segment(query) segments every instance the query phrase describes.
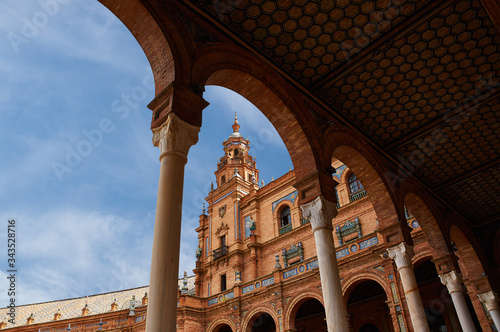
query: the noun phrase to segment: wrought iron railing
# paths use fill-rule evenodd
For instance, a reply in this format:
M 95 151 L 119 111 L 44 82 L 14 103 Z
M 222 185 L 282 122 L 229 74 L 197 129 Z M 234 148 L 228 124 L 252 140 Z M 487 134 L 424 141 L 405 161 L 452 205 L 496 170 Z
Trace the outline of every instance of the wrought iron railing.
M 350 202 L 353 202 L 358 200 L 362 198 L 367 196 L 367 193 L 365 189 L 363 189 L 354 193 L 349 196 L 350 200 Z
M 215 260 L 219 258 L 227 255 L 228 253 L 228 246 L 223 246 L 218 248 L 214 250 L 213 251 L 213 259 Z
M 306 218 L 301 218 L 301 225 L 304 225 L 310 223 L 310 220 Z
M 282 235 L 287 233 L 291 231 L 292 231 L 293 227 L 292 229 L 292 225 L 291 223 L 289 224 L 284 226 L 279 229 L 279 234 Z

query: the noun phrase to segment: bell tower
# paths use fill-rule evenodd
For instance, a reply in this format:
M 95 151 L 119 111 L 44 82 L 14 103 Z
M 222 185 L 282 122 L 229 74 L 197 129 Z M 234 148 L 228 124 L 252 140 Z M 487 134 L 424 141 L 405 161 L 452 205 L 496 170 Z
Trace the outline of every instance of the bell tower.
M 229 181 L 233 177 L 238 177 L 247 182 L 257 184 L 259 180 L 259 171 L 256 167 L 256 161 L 249 153 L 250 148 L 249 141 L 243 138 L 239 132 L 240 126 L 237 117 L 237 113 L 235 112 L 234 124 L 232 126 L 233 131 L 228 138 L 223 143 L 224 156 L 219 160 L 215 174 L 218 188 L 219 188 Z

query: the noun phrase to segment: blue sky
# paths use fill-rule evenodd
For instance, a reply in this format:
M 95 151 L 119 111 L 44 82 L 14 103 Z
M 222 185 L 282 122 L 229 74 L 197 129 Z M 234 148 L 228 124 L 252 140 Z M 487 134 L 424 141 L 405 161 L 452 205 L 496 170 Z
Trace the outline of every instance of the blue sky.
M 17 218 L 17 305 L 82 296 L 148 285 L 159 169 L 159 151 L 151 142 L 150 120 L 151 112 L 146 106 L 154 97 L 151 70 L 144 53 L 127 29 L 105 8 L 96 1 L 42 0 L 3 0 L 0 4 L 0 156 L 0 308 L 8 304 L 6 272 L 7 249 L 5 245 L 8 219 Z M 207 87 L 204 98 L 212 104 L 205 110 L 199 143 L 191 149 L 186 167 L 180 272 L 186 270 L 192 275 L 197 237 L 195 230 L 204 199 L 213 181 L 217 160 L 222 155 L 222 141 L 230 135 L 235 110 L 240 121 L 242 135 L 250 139 L 261 177 L 267 183 L 287 172 L 292 164 L 283 143 L 266 118 L 247 101 L 229 90 L 218 87 Z

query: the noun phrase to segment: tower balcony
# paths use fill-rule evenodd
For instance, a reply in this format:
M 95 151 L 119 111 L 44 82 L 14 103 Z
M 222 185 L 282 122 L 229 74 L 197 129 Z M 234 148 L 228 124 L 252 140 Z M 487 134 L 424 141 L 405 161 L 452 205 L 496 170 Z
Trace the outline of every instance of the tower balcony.
M 229 250 L 228 246 L 222 246 L 214 250 L 213 251 L 213 260 L 215 260 L 222 257 L 227 255 Z

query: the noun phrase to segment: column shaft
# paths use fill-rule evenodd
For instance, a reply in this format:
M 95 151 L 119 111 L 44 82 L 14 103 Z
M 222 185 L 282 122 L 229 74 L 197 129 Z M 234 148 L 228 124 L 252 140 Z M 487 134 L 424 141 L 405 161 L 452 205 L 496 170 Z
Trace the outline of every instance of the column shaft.
M 440 275 L 441 282 L 446 286 L 451 296 L 453 304 L 458 316 L 461 327 L 464 332 L 476 332 L 476 329 L 466 303 L 462 287 L 462 279 L 461 274 L 453 270 L 448 273 Z
M 411 263 L 411 257 L 413 252 L 411 247 L 402 242 L 401 244 L 387 249 L 390 257 L 395 260 L 402 282 L 406 300 L 407 302 L 413 327 L 416 332 L 430 332 L 426 317 L 425 312 L 419 292 L 412 264 Z
M 476 329 L 471 317 L 463 292 L 454 292 L 450 294 L 452 298 L 453 303 L 463 331 L 466 332 L 476 332 Z
M 326 316 L 328 332 L 348 332 L 347 313 L 343 297 L 338 266 L 336 256 L 336 252 L 333 239 L 333 234 L 332 219 L 336 213 L 336 208 L 334 204 L 326 200 L 320 196 L 312 202 L 301 206 L 303 212 L 303 216 L 311 221 L 315 240 L 320 276 Z
M 161 149 L 159 182 L 155 222 L 150 281 L 149 303 L 147 311 L 146 332 L 165 332 L 176 331 L 176 322 L 178 285 L 178 275 L 180 244 L 184 171 L 187 153 L 191 145 L 196 143 L 199 127 L 192 126 L 179 119 L 172 113 L 161 127 L 153 130 L 153 142 Z

